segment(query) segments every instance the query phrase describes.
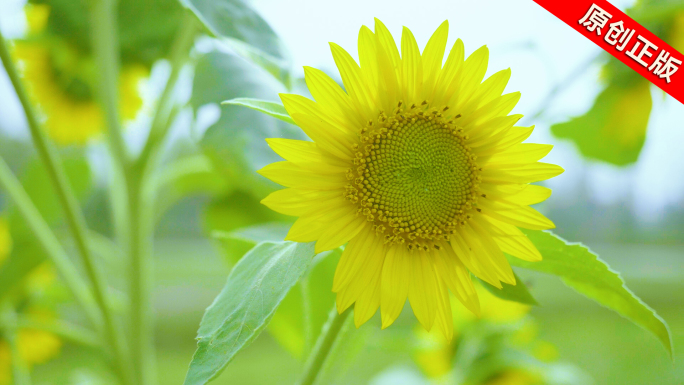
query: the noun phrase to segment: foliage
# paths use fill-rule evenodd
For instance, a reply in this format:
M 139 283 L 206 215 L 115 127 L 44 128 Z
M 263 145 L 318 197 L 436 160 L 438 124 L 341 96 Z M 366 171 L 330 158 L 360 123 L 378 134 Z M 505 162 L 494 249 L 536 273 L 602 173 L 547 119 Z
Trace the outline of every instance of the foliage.
M 595 254 L 581 244 L 571 244 L 559 237 L 547 232 L 531 231 L 525 231 L 528 236 L 543 255 L 544 259 L 540 262 L 534 263 L 509 258 L 512 264 L 534 270 L 559 276 L 565 284 L 582 294 L 620 314 L 654 334 L 661 342 L 672 358 L 673 351 L 670 333 L 667 325 L 663 319 L 652 309 L 627 288 L 622 278 Z
M 606 62 L 601 71 L 602 80 L 605 85 L 587 113 L 564 122 L 555 124 L 551 127 L 551 131 L 556 137 L 570 140 L 575 144 L 583 156 L 591 160 L 600 161 L 619 166 L 627 166 L 636 162 L 645 141 L 652 103 L 651 88 L 649 82 L 620 61 L 606 53 L 601 53 Z M 679 0 L 666 1 L 640 1 L 628 12 L 633 18 L 681 52 L 684 48 L 684 7 Z
M 643 146 L 646 136 L 646 129 L 651 109 L 651 99 L 649 82 L 643 79 L 636 79 L 633 85 L 625 86 L 619 83 L 611 83 L 597 98 L 593 107 L 584 115 L 573 119 L 565 123 L 553 125 L 551 131 L 556 137 L 569 139 L 575 142 L 584 157 L 622 166 L 636 162 Z
M 236 265 L 228 279 L 225 287 L 205 313 L 198 331 L 198 349 L 191 362 L 185 384 L 203 384 L 216 377 L 222 368 L 229 363 L 238 352 L 254 340 L 267 325 L 279 304 L 305 271 L 313 254 L 313 244 L 279 243 L 267 243 L 259 244 Z

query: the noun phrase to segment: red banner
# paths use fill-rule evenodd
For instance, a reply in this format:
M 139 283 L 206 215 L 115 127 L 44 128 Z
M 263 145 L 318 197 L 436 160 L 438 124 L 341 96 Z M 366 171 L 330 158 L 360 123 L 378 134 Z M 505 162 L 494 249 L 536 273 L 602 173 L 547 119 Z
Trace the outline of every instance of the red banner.
M 684 60 L 684 56 L 662 40 L 625 14 L 606 0 L 533 0 L 537 3 L 615 57 L 637 72 L 680 102 L 684 104 L 684 70 L 678 71 Z

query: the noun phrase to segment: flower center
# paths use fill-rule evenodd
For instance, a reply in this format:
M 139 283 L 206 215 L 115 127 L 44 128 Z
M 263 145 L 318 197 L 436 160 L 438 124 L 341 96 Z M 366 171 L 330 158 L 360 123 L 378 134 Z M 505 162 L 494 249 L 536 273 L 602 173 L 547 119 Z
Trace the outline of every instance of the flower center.
M 356 154 L 353 168 L 348 170 L 347 177 L 351 183 L 347 185 L 345 197 L 358 207 L 358 213 L 366 216 L 369 222 L 373 222 L 375 231 L 387 243 L 405 244 L 409 250 L 439 248 L 435 241 L 448 239 L 456 227 L 470 217 L 468 213 L 476 199 L 480 179 L 475 157 L 464 143 L 466 138 L 459 127 L 453 123 L 458 116 L 448 120 L 442 115 L 447 109 L 428 108 L 427 101 L 421 106 L 412 105 L 409 109 L 403 109 L 401 101 L 391 117 L 381 112 L 376 122 L 370 122 L 361 130 L 360 143 L 353 146 Z

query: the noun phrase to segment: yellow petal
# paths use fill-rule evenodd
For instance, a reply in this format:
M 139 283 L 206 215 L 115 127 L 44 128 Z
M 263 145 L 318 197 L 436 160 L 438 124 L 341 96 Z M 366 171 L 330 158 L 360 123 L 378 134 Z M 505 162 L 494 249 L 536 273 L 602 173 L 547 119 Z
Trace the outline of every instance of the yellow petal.
M 359 59 L 361 70 L 372 94 L 374 99 L 380 104 L 377 106 L 386 111 L 391 111 L 397 103 L 397 77 L 394 67 L 381 44 L 378 37 L 367 27 L 363 26 L 360 31 L 358 44 L 359 50 Z
M 520 231 L 516 226 L 506 223 L 484 216 L 480 219 L 480 215 L 475 217 L 487 224 L 481 223 L 484 228 L 488 226 L 489 230 L 492 234 L 494 240 L 499 246 L 503 252 L 507 253 L 523 260 L 534 262 L 542 260 L 542 256 L 534 245 L 525 234 Z
M 467 114 L 459 124 L 463 126 L 468 131 L 472 125 L 477 125 L 497 117 L 503 116 L 507 116 L 512 110 L 518 102 L 521 96 L 520 92 L 515 92 L 507 94 L 498 97 L 471 113 Z
M 374 36 L 376 45 L 376 59 L 379 72 L 379 97 L 382 107 L 385 111 L 393 111 L 401 97 L 399 90 L 398 68 L 393 63 L 388 53 L 382 44 L 380 36 L 376 33 Z M 396 52 L 396 47 L 393 48 Z
M 550 179 L 564 172 L 564 169 L 558 165 L 540 162 L 515 167 L 505 168 L 491 168 L 485 167 L 481 174 L 483 184 L 488 183 L 496 184 L 519 183 L 530 183 Z
M 351 125 L 355 125 L 360 127 L 365 123 L 365 119 L 358 114 L 352 103 L 350 98 L 335 81 L 322 71 L 315 68 L 305 66 L 304 69 L 307 86 L 311 94 L 318 104 L 329 113 L 337 115 L 341 119 L 347 119 Z
M 496 143 L 503 139 L 509 131 L 524 115 L 517 114 L 516 115 L 512 115 L 494 118 L 480 124 L 471 125 L 467 133 L 469 137 L 467 141 L 468 145 L 472 147 L 479 147 L 491 143 Z
M 512 270 L 503 253 L 491 236 L 477 221 L 470 221 L 464 228 L 465 232 L 469 235 L 468 239 L 474 241 L 470 244 L 476 247 L 475 255 L 479 255 L 478 262 L 482 263 L 486 268 L 493 269 L 496 273 L 497 278 L 502 282 L 515 285 L 516 281 Z M 481 247 L 475 246 L 478 243 Z
M 415 251 L 409 255 L 412 265 L 412 278 L 409 287 L 408 296 L 411 306 L 416 317 L 426 330 L 430 331 L 434 323 L 437 309 L 437 299 L 438 293 L 437 280 L 432 263 L 429 256 L 424 251 Z
M 528 127 L 520 127 L 514 126 L 508 130 L 495 141 L 485 142 L 482 145 L 478 144 L 468 143 L 479 157 L 483 157 L 493 155 L 493 154 L 502 152 L 522 142 L 528 138 L 534 130 L 534 126 Z
M 429 40 L 422 54 L 422 58 L 424 69 L 424 84 L 421 99 L 427 100 L 431 98 L 441 69 L 445 51 L 448 35 L 448 21 L 444 21 L 433 34 Z
M 261 175 L 277 183 L 287 187 L 299 187 L 307 189 L 315 189 L 326 190 L 343 188 L 348 183 L 344 173 L 344 169 L 336 169 L 330 166 L 334 171 L 326 172 L 317 172 L 306 169 L 305 164 L 297 164 L 286 161 L 272 163 L 257 171 Z M 318 165 L 315 162 L 311 165 Z
M 479 257 L 469 243 L 466 241 L 464 236 L 457 230 L 455 233 L 451 235 L 450 243 L 454 252 L 462 263 L 466 266 L 468 270 L 481 279 L 498 288 L 502 288 L 501 284 L 494 271 L 484 268 L 482 264 L 477 261 Z
M 462 108 L 463 114 L 465 115 L 490 102 L 496 98 L 501 96 L 509 80 L 510 80 L 511 72 L 510 68 L 498 72 L 491 76 L 480 85 L 473 96 Z
M 308 213 L 318 211 L 326 207 L 337 207 L 342 204 L 348 204 L 342 196 L 342 190 L 312 190 L 289 188 L 272 192 L 260 202 L 274 211 L 287 215 L 296 216 L 302 216 Z
M 399 69 L 401 65 L 401 61 L 397 46 L 390 32 L 385 26 L 379 19 L 375 18 L 375 31 L 378 38 L 379 44 L 383 47 L 384 51 L 388 54 L 392 64 L 397 74 L 399 73 Z
M 381 284 L 381 302 L 382 324 L 383 329 L 391 325 L 399 315 L 405 304 L 408 294 L 409 284 L 411 281 L 411 271 L 412 265 L 410 259 L 411 256 L 403 245 L 394 245 L 388 249 L 382 271 Z
M 349 208 L 344 206 L 334 205 L 336 206 L 326 207 L 321 209 L 312 214 L 307 214 L 297 219 L 288 232 L 285 240 L 300 242 L 313 242 L 320 238 L 324 231 L 327 229 L 326 224 L 348 214 Z
M 322 150 L 343 160 L 350 160 L 354 158 L 351 139 L 345 135 L 343 135 L 333 127 L 328 124 L 319 118 L 300 113 L 292 113 L 291 116 L 295 122 L 318 146 Z
M 508 184 L 504 185 L 482 184 L 480 188 L 485 197 L 494 200 L 502 200 L 508 203 L 525 206 L 539 203 L 545 200 L 551 196 L 552 190 L 543 186 L 524 184 Z
M 550 152 L 554 145 L 545 144 L 521 143 L 503 152 L 495 154 L 487 158 L 487 161 L 481 160 L 478 163 L 488 168 L 502 168 L 533 163 L 543 158 Z
M 337 297 L 337 307 L 339 312 L 343 311 L 360 298 L 365 290 L 369 287 L 375 277 L 380 275 L 386 251 L 384 245 L 373 236 L 373 241 L 368 249 L 362 250 L 360 258 L 365 259 L 363 266 L 351 278 L 348 284 L 339 291 Z
M 377 100 L 377 91 L 380 83 L 379 67 L 377 61 L 377 54 L 376 39 L 372 31 L 366 26 L 362 26 L 359 32 L 358 41 L 358 46 L 359 62 L 362 75 L 365 81 L 369 86 L 367 88 L 372 95 L 373 99 Z
M 437 310 L 434 324 L 443 335 L 447 341 L 451 341 L 453 337 L 453 318 L 448 290 L 442 279 L 438 279 L 438 285 Z
M 401 81 L 404 91 L 404 101 L 408 104 L 420 102 L 419 98 L 421 94 L 423 81 L 423 67 L 419 49 L 414 37 L 410 30 L 404 26 L 402 33 L 401 47 L 402 53 Z
M 271 149 L 283 158 L 294 163 L 303 162 L 320 162 L 323 158 L 315 143 L 311 142 L 291 139 L 277 138 L 267 138 L 266 141 Z
M 380 305 L 381 294 L 380 279 L 380 271 L 377 272 L 363 292 L 358 298 L 355 303 L 354 312 L 354 317 L 355 325 L 357 328 L 370 319 L 376 312 Z
M 330 113 L 330 111 L 322 108 L 319 104 L 303 96 L 294 94 L 279 94 L 284 106 L 290 115 L 297 113 L 308 115 L 325 123 L 326 127 L 330 127 L 336 129 L 336 135 L 340 135 L 345 137 L 347 141 L 355 140 L 356 127 L 347 120 L 334 113 Z
M 501 202 L 492 201 L 488 199 L 480 199 L 477 204 L 480 209 L 482 214 L 507 223 L 523 228 L 535 230 L 542 230 L 555 228 L 555 225 L 546 217 L 531 207 L 526 206 L 522 206 Z
M 451 246 L 445 242 L 440 243 L 441 250 L 435 256 L 436 265 L 440 276 L 456 298 L 467 308 L 475 314 L 479 316 L 480 312 L 480 305 L 476 290 L 470 276 L 469 272 L 458 257 Z
M 283 158 L 294 163 L 316 163 L 329 164 L 338 167 L 349 168 L 349 163 L 341 160 L 337 157 L 331 156 L 324 152 L 322 152 L 314 142 L 281 138 L 267 138 L 266 141 L 271 149 Z
M 344 287 L 367 265 L 368 261 L 367 255 L 369 250 L 374 247 L 375 241 L 375 234 L 370 231 L 363 231 L 349 241 L 343 252 L 335 272 L 332 289 L 333 292 L 338 292 Z
M 489 54 L 488 48 L 483 46 L 471 54 L 465 61 L 463 69 L 463 72 L 460 77 L 461 83 L 457 86 L 458 90 L 454 95 L 449 104 L 454 106 L 459 113 L 464 104 L 470 99 L 477 89 L 477 87 L 482 81 L 486 72 Z M 453 83 L 450 87 L 454 87 Z
M 324 221 L 319 217 L 315 217 L 314 219 L 307 217 L 299 217 L 290 228 L 284 240 L 291 240 L 297 242 L 313 242 L 318 239 L 324 230 L 323 225 Z
M 461 39 L 457 39 L 450 51 L 444 66 L 440 72 L 437 82 L 441 87 L 435 87 L 432 97 L 427 100 L 434 100 L 435 105 L 438 106 L 448 105 L 453 94 L 459 91 L 461 74 L 464 62 L 464 46 Z
M 358 65 L 350 55 L 345 50 L 335 43 L 330 43 L 331 51 L 335 62 L 338 69 L 347 92 L 351 99 L 353 104 L 358 112 L 367 119 L 372 119 L 376 118 L 377 112 L 377 107 L 371 91 L 369 90 L 368 86 L 364 81 L 361 71 Z
M 366 227 L 369 227 L 365 217 L 357 216 L 355 207 L 348 203 L 349 210 L 349 214 L 335 221 L 331 221 L 326 224 L 326 230 L 320 237 L 315 246 L 315 252 L 318 253 L 325 251 L 334 249 L 346 243 Z

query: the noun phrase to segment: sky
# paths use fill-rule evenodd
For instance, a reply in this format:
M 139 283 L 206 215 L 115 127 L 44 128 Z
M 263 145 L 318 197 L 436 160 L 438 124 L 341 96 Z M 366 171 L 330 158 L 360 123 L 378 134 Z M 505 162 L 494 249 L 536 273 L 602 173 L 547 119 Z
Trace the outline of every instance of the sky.
M 549 125 L 583 113 L 590 107 L 601 88 L 598 78 L 599 64 L 586 64 L 602 50 L 530 0 L 483 0 L 479 1 L 425 0 L 420 2 L 404 0 L 349 0 L 343 1 L 301 0 L 253 0 L 252 4 L 277 32 L 290 52 L 296 73 L 303 75 L 302 66 L 307 65 L 335 72 L 335 67 L 327 42 L 336 42 L 356 57 L 357 35 L 362 24 L 373 28 L 374 16 L 383 21 L 398 41 L 403 25 L 410 28 L 422 49 L 432 33 L 444 20 L 448 20 L 450 28 L 449 47 L 458 37 L 464 41 L 467 55 L 484 44 L 490 49 L 489 74 L 511 67 L 512 77 L 505 92 L 521 91 L 522 99 L 513 112 L 528 116 L 520 123 L 537 127 L 530 141 L 555 144 L 555 148 L 545 161 L 562 165 L 567 171 L 549 182 L 555 193 L 551 199 L 559 203 L 587 193 L 598 203 L 608 205 L 627 202 L 644 222 L 657 222 L 671 207 L 684 205 L 684 178 L 680 178 L 684 164 L 684 152 L 679 147 L 684 140 L 684 106 L 653 87 L 654 103 L 645 146 L 637 164 L 623 168 L 582 160 L 571 143 L 556 140 L 549 132 Z M 13 136 L 27 136 L 21 111 L 4 72 L 0 72 L 0 129 L 9 130 Z M 23 0 L 0 0 L 0 26 L 5 36 L 20 36 L 25 26 L 21 11 Z M 563 92 L 553 99 L 543 115 L 537 119 L 530 119 L 548 98 L 552 89 L 569 75 L 581 73 Z M 612 0 L 613 4 L 624 10 L 634 0 Z

